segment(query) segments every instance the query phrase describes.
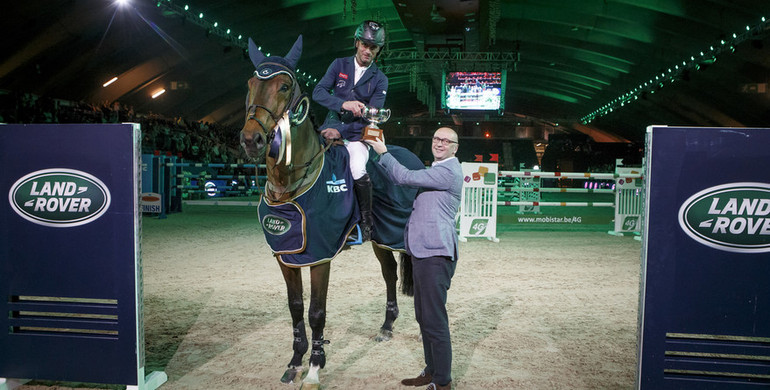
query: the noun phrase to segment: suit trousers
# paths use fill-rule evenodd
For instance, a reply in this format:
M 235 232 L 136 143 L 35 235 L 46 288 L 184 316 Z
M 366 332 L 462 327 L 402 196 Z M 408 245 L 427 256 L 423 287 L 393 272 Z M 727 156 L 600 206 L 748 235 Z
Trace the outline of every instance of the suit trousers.
M 452 350 L 449 327 L 448 317 L 446 309 L 447 294 L 457 263 L 444 255 L 425 258 L 412 258 L 414 289 L 414 297 L 415 317 L 418 322 L 422 336 L 425 362 L 425 372 L 433 375 L 433 382 L 439 385 L 447 385 L 451 380 Z

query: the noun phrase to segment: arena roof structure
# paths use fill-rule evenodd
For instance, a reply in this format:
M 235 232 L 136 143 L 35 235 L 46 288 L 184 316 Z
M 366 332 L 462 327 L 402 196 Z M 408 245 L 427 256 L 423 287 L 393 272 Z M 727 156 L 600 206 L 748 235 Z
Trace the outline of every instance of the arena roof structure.
M 321 0 L 248 1 L 244 0 L 60 0 L 9 2 L 3 6 L 3 58 L 0 62 L 0 88 L 77 101 L 119 101 L 133 106 L 137 112 L 153 112 L 236 125 L 243 121 L 246 81 L 254 70 L 245 52 L 249 36 L 267 53 L 283 56 L 301 33 L 305 44 L 297 70 L 308 93 L 334 58 L 352 55 L 354 27 L 369 18 L 385 24 L 389 41 L 378 62 L 390 79 L 387 103 L 395 120 L 472 122 L 491 121 L 557 126 L 564 131 L 585 133 L 600 140 L 640 141 L 650 124 L 763 127 L 770 123 L 768 24 L 770 1 L 764 0 Z M 456 112 L 450 117 L 440 107 L 443 71 L 507 69 L 504 114 Z M 154 99 L 150 97 L 162 88 L 167 92 Z

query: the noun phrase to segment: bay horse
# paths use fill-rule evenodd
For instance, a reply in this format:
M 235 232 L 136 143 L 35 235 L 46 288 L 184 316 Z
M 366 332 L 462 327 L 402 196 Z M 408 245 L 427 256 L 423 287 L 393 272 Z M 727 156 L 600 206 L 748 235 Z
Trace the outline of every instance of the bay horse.
M 309 97 L 302 92 L 295 74 L 295 68 L 302 51 L 302 38 L 301 34 L 286 57 L 265 56 L 249 38 L 249 56 L 256 70 L 248 82 L 245 123 L 240 133 L 240 143 L 247 155 L 254 160 L 264 161 L 267 168 L 267 182 L 260 200 L 259 217 L 264 234 L 277 260 L 286 284 L 293 329 L 293 355 L 280 381 L 288 383 L 301 379 L 303 357 L 309 346 L 305 328 L 301 268 L 310 267 L 310 296 L 308 320 L 312 332 L 308 374 L 302 382 L 302 389 L 319 387 L 318 370 L 324 367 L 326 358 L 323 347 L 330 342 L 323 337 L 331 259 L 346 245 L 347 239 L 360 218 L 355 200 L 349 201 L 354 191 L 347 191 L 347 183 L 352 184 L 345 147 L 326 146 L 309 118 Z M 376 234 L 372 239 L 372 247 L 380 263 L 387 290 L 385 321 L 374 339 L 384 342 L 392 337 L 393 324 L 398 316 L 397 294 L 398 266 L 391 250 L 404 248 L 387 244 L 375 245 Z M 390 227 L 391 235 L 403 242 L 403 230 L 417 189 L 399 188 L 391 183 L 375 183 L 376 172 L 370 172 L 376 193 L 378 188 L 401 191 L 401 204 L 381 206 L 378 210 L 401 210 L 401 223 Z M 402 252 L 402 292 L 412 296 L 411 264 Z M 423 168 L 422 161 L 402 147 L 402 160 L 411 160 L 409 166 Z M 390 201 L 375 193 L 373 209 L 378 209 L 378 200 Z M 375 210 L 375 233 L 379 216 Z

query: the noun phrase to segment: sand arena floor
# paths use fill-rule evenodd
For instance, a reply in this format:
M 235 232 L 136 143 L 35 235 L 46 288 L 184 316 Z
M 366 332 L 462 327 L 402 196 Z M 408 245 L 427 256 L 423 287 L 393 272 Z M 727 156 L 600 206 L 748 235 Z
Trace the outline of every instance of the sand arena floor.
M 614 237 L 603 231 L 503 231 L 498 244 L 482 239 L 461 243 L 459 261 L 447 303 L 454 349 L 453 376 L 455 389 L 630 389 L 634 385 L 637 356 L 637 316 L 641 243 L 630 237 Z M 190 206 L 182 213 L 170 215 L 167 219 L 143 218 L 143 255 L 147 371 L 164 370 L 170 377 L 162 390 L 229 389 L 294 389 L 300 386 L 278 382 L 291 356 L 291 325 L 283 279 L 259 227 L 254 208 Z M 373 340 L 384 318 L 385 286 L 371 248 L 366 244 L 343 252 L 332 263 L 325 336 L 331 343 L 326 347 L 327 365 L 320 373 L 323 389 L 408 389 L 399 384 L 400 379 L 417 374 L 424 365 L 411 298 L 399 294 L 400 315 L 391 341 L 380 343 Z M 21 386 L 20 390 L 100 388 L 110 389 L 123 387 L 37 381 Z M 309 297 L 308 271 L 304 269 L 306 308 Z

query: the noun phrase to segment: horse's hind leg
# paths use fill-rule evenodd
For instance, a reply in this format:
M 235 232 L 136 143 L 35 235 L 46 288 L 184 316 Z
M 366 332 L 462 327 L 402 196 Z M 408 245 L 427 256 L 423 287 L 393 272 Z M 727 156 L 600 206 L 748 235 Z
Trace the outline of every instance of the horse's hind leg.
M 287 292 L 289 309 L 291 314 L 293 330 L 293 356 L 289 364 L 287 369 L 281 379 L 282 383 L 291 383 L 296 379 L 300 379 L 302 372 L 302 359 L 308 348 L 308 342 L 303 317 L 304 313 L 303 294 L 301 271 L 299 268 L 290 268 L 279 262 L 287 288 Z
M 386 305 L 385 320 L 378 334 L 375 338 L 376 341 L 387 341 L 392 338 L 393 324 L 398 317 L 399 311 L 397 301 L 397 282 L 398 278 L 397 269 L 397 263 L 391 251 L 379 247 L 372 242 L 373 250 L 380 263 L 382 275 L 385 281 L 386 287 Z
M 312 331 L 312 344 L 310 360 L 310 367 L 307 375 L 303 381 L 301 389 L 317 389 L 320 384 L 318 377 L 318 370 L 324 367 L 326 362 L 326 358 L 323 346 L 330 342 L 324 339 L 323 333 L 325 325 L 326 311 L 326 305 L 330 268 L 330 262 L 326 262 L 318 265 L 312 266 L 310 270 L 311 278 L 311 291 L 310 306 L 308 312 L 309 323 Z

